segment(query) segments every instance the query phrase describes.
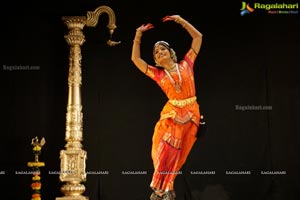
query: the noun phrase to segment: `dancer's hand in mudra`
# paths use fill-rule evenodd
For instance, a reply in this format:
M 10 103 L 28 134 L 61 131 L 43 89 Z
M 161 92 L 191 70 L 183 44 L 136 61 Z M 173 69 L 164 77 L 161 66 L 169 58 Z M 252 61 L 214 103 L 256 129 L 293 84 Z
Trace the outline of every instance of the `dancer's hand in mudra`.
M 148 24 L 144 24 L 137 28 L 136 31 L 139 31 L 143 33 L 144 32 L 154 28 L 154 25 L 150 23 L 146 23 Z
M 180 15 L 169 15 L 167 16 L 166 16 L 163 18 L 162 19 L 163 22 L 170 21 L 177 21 L 181 19 Z

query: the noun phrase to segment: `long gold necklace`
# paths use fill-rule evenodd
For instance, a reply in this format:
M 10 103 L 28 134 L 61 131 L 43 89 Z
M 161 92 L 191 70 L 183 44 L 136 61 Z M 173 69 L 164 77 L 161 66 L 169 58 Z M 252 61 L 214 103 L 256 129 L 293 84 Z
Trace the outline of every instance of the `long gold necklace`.
M 178 75 L 179 79 L 178 83 L 175 82 L 175 81 L 168 70 L 164 69 L 164 70 L 169 78 L 171 82 L 177 93 L 181 92 L 182 80 L 181 74 L 180 73 L 179 68 L 177 63 L 174 63 L 176 70 L 176 71 Z

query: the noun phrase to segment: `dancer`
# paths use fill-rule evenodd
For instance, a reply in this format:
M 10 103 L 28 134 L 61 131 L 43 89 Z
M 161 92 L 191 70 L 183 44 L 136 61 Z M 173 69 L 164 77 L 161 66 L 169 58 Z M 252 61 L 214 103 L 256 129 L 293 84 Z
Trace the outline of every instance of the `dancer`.
M 159 41 L 154 44 L 153 51 L 153 55 L 156 66 L 151 65 L 141 58 L 140 46 L 143 33 L 155 27 L 150 23 L 144 24 L 138 27 L 133 42 L 131 60 L 139 70 L 156 82 L 167 96 L 168 100 L 164 106 L 160 114 L 160 118 L 154 127 L 154 131 L 152 139 L 152 148 L 151 153 L 154 169 L 152 180 L 150 186 L 153 191 L 150 197 L 151 200 L 174 200 L 176 196 L 174 189 L 174 182 L 176 177 L 186 160 L 191 149 L 197 138 L 196 136 L 200 125 L 200 108 L 196 98 L 196 94 L 193 69 L 195 60 L 200 50 L 202 42 L 202 34 L 190 23 L 179 15 L 171 15 L 163 18 L 162 22 L 173 21 L 179 24 L 188 32 L 191 37 L 191 45 L 183 58 L 178 63 L 176 53 L 167 41 Z

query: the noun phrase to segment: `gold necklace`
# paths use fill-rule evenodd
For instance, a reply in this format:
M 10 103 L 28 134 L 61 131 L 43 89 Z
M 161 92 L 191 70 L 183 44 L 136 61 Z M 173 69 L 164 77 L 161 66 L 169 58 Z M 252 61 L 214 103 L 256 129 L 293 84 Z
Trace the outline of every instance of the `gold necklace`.
M 168 70 L 164 69 L 164 70 L 169 78 L 171 82 L 177 93 L 181 92 L 182 80 L 181 74 L 180 73 L 179 68 L 177 63 L 174 63 L 175 67 L 176 67 L 176 71 L 178 75 L 179 79 L 179 81 L 177 84 L 175 81 Z M 171 69 L 175 68 L 173 67 L 173 65 Z

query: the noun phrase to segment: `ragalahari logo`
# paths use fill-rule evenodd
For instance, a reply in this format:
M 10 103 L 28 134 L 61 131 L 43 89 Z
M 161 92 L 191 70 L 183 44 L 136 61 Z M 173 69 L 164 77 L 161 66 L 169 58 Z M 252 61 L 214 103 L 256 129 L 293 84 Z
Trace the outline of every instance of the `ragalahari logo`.
M 242 4 L 242 6 L 240 10 L 241 10 L 240 15 L 243 16 L 246 14 L 248 14 L 254 11 L 254 9 L 252 7 L 251 8 L 249 4 L 243 1 Z

